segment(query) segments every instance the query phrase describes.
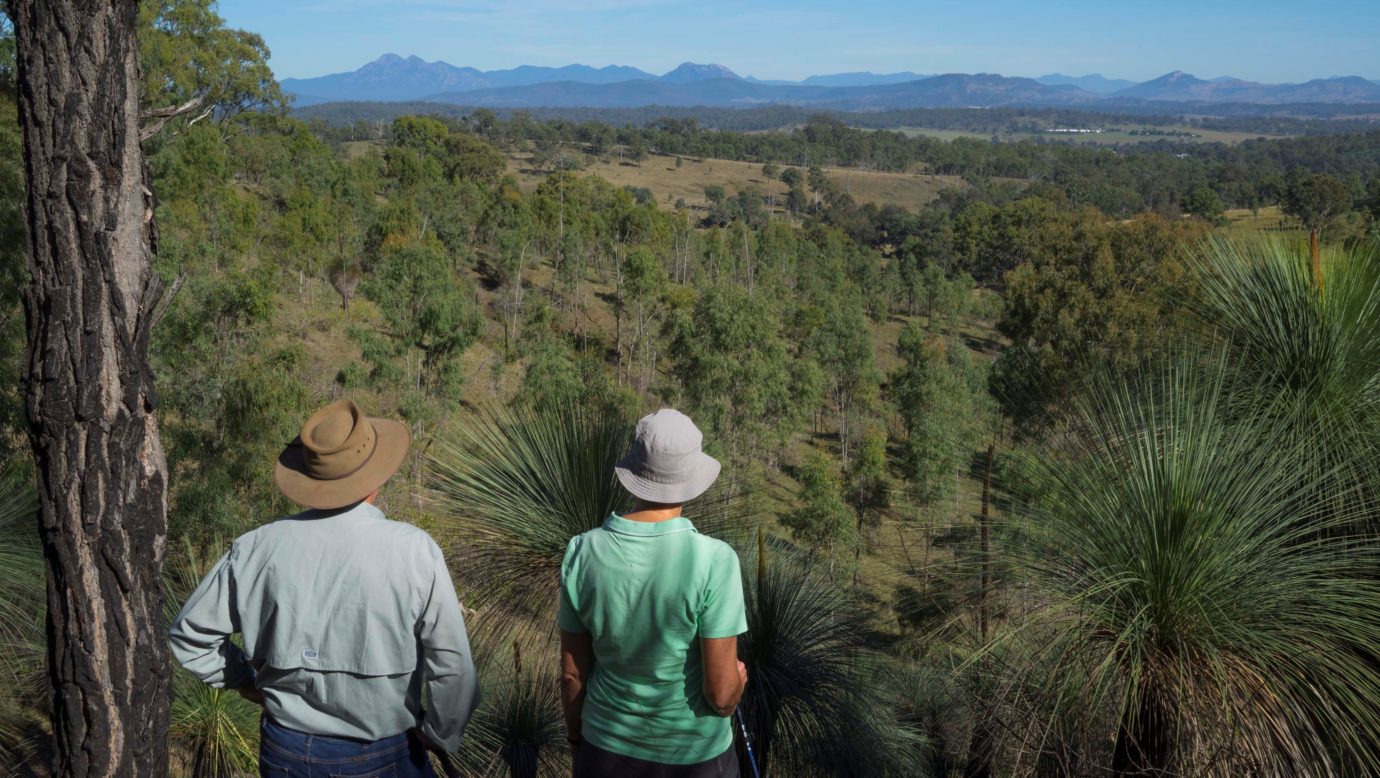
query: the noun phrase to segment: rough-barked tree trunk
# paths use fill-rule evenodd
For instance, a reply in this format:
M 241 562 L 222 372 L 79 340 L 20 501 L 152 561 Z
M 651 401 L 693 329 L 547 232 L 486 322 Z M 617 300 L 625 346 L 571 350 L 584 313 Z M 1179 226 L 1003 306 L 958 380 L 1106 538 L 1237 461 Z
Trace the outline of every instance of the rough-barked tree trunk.
M 166 464 L 154 415 L 153 376 L 146 354 L 162 286 L 151 266 L 156 238 L 140 140 L 137 0 L 8 0 L 17 39 L 19 102 L 28 190 L 26 220 L 31 281 L 25 300 L 28 325 L 26 405 L 39 479 L 42 537 L 48 586 L 48 669 L 53 707 L 55 776 L 166 776 L 170 678 L 163 623 L 161 573 L 166 537 Z
M 1112 774 L 1120 778 L 1154 778 L 1177 775 L 1173 768 L 1173 759 L 1178 738 L 1175 711 L 1176 707 L 1153 681 L 1143 681 L 1123 712 L 1113 751 Z
M 966 778 L 989 778 L 993 773 L 995 758 L 995 716 L 992 684 L 989 679 L 990 669 L 979 663 L 975 668 L 978 675 L 977 698 L 979 719 L 975 724 L 964 774 Z M 980 646 L 987 647 L 990 639 L 990 608 L 989 597 L 992 580 L 990 536 L 991 516 L 991 491 L 992 471 L 995 442 L 990 443 L 986 453 L 980 520 L 980 584 L 978 606 Z

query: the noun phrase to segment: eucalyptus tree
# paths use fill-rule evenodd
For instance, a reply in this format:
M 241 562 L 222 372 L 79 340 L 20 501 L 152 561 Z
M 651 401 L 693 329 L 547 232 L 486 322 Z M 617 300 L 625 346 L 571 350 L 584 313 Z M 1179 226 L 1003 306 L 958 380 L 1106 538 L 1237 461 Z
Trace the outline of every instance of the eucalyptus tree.
M 842 292 L 843 299 L 826 302 L 819 326 L 812 327 L 805 338 L 805 347 L 821 368 L 824 378 L 825 394 L 833 413 L 841 458 L 846 468 L 850 463 L 854 446 L 865 430 L 864 418 L 875 408 L 879 394 L 879 377 L 876 368 L 872 331 L 858 295 Z
M 138 51 L 139 3 L 102 0 L 13 0 L 6 8 L 14 22 L 17 42 L 19 99 L 28 198 L 26 216 L 29 255 L 27 403 L 30 439 L 37 462 L 42 535 L 49 586 L 47 632 L 56 774 L 67 775 L 166 775 L 170 675 L 163 627 L 161 570 L 165 552 L 167 468 L 158 429 L 148 346 L 164 285 L 152 266 L 158 243 L 141 137 L 155 125 L 141 126 L 142 84 Z
M 631 333 L 627 341 L 628 354 L 627 371 L 632 384 L 639 393 L 647 391 L 656 372 L 657 352 L 655 338 L 665 307 L 661 299 L 668 286 L 668 279 L 663 262 L 649 248 L 638 248 L 629 252 L 623 266 L 623 281 L 615 304 L 630 314 Z
M 932 506 L 953 494 L 959 477 L 973 455 L 993 429 L 996 415 L 994 404 L 985 387 L 986 371 L 977 364 L 960 341 L 928 334 L 913 322 L 906 325 L 899 336 L 897 351 L 903 363 L 890 376 L 888 393 L 897 410 L 906 434 L 902 441 L 901 468 L 913 497 L 923 506 Z
M 1303 169 L 1295 169 L 1287 176 L 1282 196 L 1282 205 L 1285 212 L 1297 219 L 1309 235 L 1315 278 L 1321 282 L 1320 256 L 1320 237 L 1322 232 L 1350 209 L 1351 193 L 1347 185 L 1339 179 L 1324 173 L 1313 173 Z
M 771 300 L 751 297 L 744 288 L 730 283 L 720 283 L 704 288 L 692 308 L 674 311 L 667 324 L 674 370 L 686 409 L 707 430 L 710 444 L 726 455 L 730 464 L 737 465 L 754 461 L 756 454 L 782 440 L 802 422 L 803 416 L 817 401 L 800 358 L 788 347 L 778 309 Z M 735 484 L 739 468 L 729 468 L 728 481 Z
M 407 388 L 438 401 L 447 408 L 458 399 L 465 378 L 459 368 L 459 359 L 480 334 L 483 321 L 468 280 L 458 274 L 437 241 L 425 240 L 395 246 L 382 254 L 364 288 L 364 293 L 379 305 L 387 327 L 383 334 L 394 354 L 407 360 Z
M 25 423 L 25 415 L 20 377 L 23 366 L 25 327 L 22 299 L 27 277 L 23 212 L 25 195 L 21 139 L 15 95 L 6 91 L 0 99 L 0 469 L 28 448 L 22 440 Z
M 849 505 L 845 497 L 845 486 L 837 462 L 826 452 L 813 451 L 799 469 L 797 477 L 801 487 L 797 496 L 798 507 L 782 517 L 782 523 L 791 530 L 794 539 L 808 547 L 811 557 L 823 548 L 830 561 L 829 568 L 833 568 L 835 547 L 853 550 L 858 541 Z

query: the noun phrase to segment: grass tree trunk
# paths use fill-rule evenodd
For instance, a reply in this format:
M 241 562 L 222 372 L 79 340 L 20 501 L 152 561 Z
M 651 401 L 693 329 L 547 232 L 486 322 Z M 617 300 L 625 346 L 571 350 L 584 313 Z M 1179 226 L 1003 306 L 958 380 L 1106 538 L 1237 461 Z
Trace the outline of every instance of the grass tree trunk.
M 52 699 L 55 776 L 166 776 L 170 678 L 162 621 L 163 594 L 160 579 L 166 539 L 166 464 L 153 411 L 153 377 L 146 353 L 162 287 L 150 264 L 156 241 L 140 139 L 136 0 L 9 0 L 17 40 L 19 100 L 28 193 L 26 220 L 31 281 L 26 298 L 28 329 L 26 404 L 39 481 L 41 528 L 48 588 L 48 669 Z
M 1323 282 L 1321 270 L 1320 249 L 1320 228 L 1314 227 L 1309 230 L 1310 244 L 1310 248 L 1314 277 L 1320 291 L 1323 286 Z
M 978 699 L 979 717 L 975 725 L 964 774 L 966 778 L 990 778 L 993 773 L 995 750 L 994 713 L 991 696 L 993 691 L 987 677 L 988 670 L 981 663 L 975 668 L 978 675 Z M 980 586 L 978 595 L 979 635 L 980 644 L 985 648 L 990 641 L 990 604 L 988 600 L 991 585 L 990 510 L 992 467 L 995 443 L 990 443 L 986 453 L 986 464 L 983 485 L 980 524 Z
M 1142 684 L 1124 711 L 1114 746 L 1112 772 L 1117 777 L 1145 777 L 1173 775 L 1171 770 L 1176 736 L 1172 709 L 1153 684 Z

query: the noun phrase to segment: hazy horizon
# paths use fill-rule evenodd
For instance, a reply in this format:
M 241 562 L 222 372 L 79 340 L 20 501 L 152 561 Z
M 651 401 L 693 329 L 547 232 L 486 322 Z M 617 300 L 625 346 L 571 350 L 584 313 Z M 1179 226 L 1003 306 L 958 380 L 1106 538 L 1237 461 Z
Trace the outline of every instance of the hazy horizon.
M 796 78 L 767 78 L 751 72 L 745 72 L 724 62 L 711 62 L 707 60 L 684 60 L 664 70 L 642 67 L 633 62 L 617 62 L 597 63 L 574 61 L 553 63 L 521 62 L 484 67 L 443 57 L 431 59 L 407 52 L 386 51 L 363 59 L 354 66 L 347 66 L 341 69 L 300 75 L 274 72 L 279 79 L 309 79 L 346 72 L 352 72 L 385 56 L 394 55 L 404 59 L 416 56 L 431 64 L 440 62 L 455 67 L 473 67 L 484 72 L 511 70 L 525 66 L 560 68 L 568 66 L 581 66 L 599 69 L 610 67 L 627 67 L 639 69 L 654 76 L 664 75 L 682 64 L 722 65 L 744 79 L 750 77 L 766 81 L 798 81 L 814 76 L 869 72 L 879 75 L 909 72 L 932 76 L 953 73 L 994 73 L 1010 77 L 1038 78 L 1055 75 L 1076 78 L 1100 76 L 1110 80 L 1122 79 L 1139 83 L 1155 79 L 1179 70 L 1204 81 L 1230 77 L 1250 81 L 1262 81 L 1243 77 L 1234 73 L 1199 73 L 1180 68 L 1169 68 L 1146 78 L 1130 78 L 1117 73 L 1097 72 L 1076 72 L 1053 70 L 1037 73 L 1010 73 L 991 70 L 939 70 L 923 73 L 914 68 L 900 67 L 892 69 L 866 68 L 847 70 L 827 69 L 806 73 Z M 1363 73 L 1328 73 L 1309 76 L 1291 81 L 1265 82 L 1261 83 L 1303 83 L 1311 80 L 1355 76 L 1371 78 Z
M 278 78 L 306 78 L 353 70 L 387 52 L 489 71 L 527 65 L 625 65 L 660 75 L 685 61 L 722 64 L 743 76 L 796 81 L 812 75 L 847 72 L 992 73 L 1030 77 L 1059 73 L 1145 81 L 1178 69 L 1205 79 L 1227 76 L 1270 83 L 1296 83 L 1340 74 L 1380 80 L 1380 47 L 1374 46 L 1373 31 L 1380 28 L 1380 5 L 1333 1 L 1301 6 L 1279 2 L 1223 2 L 1209 9 L 1181 0 L 1168 0 L 1153 7 L 1119 8 L 1081 0 L 1040 7 L 1004 0 L 964 8 L 889 0 L 859 0 L 844 10 L 818 0 L 757 2 L 750 7 L 716 0 L 694 3 L 677 0 L 391 0 L 224 0 L 219 7 L 228 24 L 262 34 L 273 53 L 271 64 Z

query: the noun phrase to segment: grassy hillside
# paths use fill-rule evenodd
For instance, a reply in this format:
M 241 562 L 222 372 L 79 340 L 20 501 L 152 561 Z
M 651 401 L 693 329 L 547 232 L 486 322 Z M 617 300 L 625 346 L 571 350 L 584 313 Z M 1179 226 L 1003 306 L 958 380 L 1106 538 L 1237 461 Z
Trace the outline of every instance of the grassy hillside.
M 693 207 L 706 205 L 704 188 L 713 185 L 724 186 L 729 195 L 754 188 L 779 203 L 784 200 L 788 187 L 780 181 L 763 176 L 761 164 L 718 159 L 682 158 L 679 166 L 676 157 L 653 155 L 642 161 L 602 160 L 588 166 L 584 173 L 598 176 L 616 185 L 650 188 L 658 204 L 669 206 L 681 199 Z M 881 205 L 898 205 L 912 210 L 934 200 L 941 189 L 966 186 L 960 177 L 878 171 L 866 171 L 849 168 L 825 167 L 825 171 L 841 190 L 851 195 L 857 202 Z M 525 189 L 532 190 L 548 173 L 531 168 L 529 157 L 511 158 L 510 168 L 519 175 Z

